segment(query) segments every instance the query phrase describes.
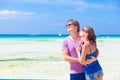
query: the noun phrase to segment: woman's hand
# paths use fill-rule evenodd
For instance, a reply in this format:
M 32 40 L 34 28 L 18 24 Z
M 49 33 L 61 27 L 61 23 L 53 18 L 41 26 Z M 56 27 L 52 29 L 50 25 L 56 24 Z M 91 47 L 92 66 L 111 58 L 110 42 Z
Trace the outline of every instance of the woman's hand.
M 80 46 L 80 45 L 76 44 L 78 45 L 75 46 L 77 54 L 81 55 L 80 54 L 81 47 Z

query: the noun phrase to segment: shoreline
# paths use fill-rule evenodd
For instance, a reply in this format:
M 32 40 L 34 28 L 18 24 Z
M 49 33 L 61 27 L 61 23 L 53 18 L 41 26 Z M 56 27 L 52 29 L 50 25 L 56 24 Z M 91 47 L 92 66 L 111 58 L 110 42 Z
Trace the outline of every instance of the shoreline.
M 67 34 L 0 34 L 0 39 L 63 39 L 67 37 L 68 36 L 70 35 Z M 108 38 L 115 38 L 119 39 L 120 38 L 120 34 L 97 34 L 96 37 L 100 39 L 101 38 L 105 38 L 103 39 Z

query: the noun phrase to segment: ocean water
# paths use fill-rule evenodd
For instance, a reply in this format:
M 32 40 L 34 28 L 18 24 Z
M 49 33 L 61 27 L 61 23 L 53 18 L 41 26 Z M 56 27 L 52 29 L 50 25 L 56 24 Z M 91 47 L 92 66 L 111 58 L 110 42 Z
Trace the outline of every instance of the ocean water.
M 52 38 L 50 39 L 57 38 L 64 38 L 68 36 L 69 35 L 38 35 L 24 34 L 0 34 L 0 39 L 4 39 L 7 38 L 11 39 L 11 38 L 15 39 L 26 38 L 31 39 L 33 38 L 38 39 L 36 38 L 43 39 L 48 39 Z M 120 35 L 97 35 L 97 38 L 120 38 Z
M 60 38 L 64 38 L 69 35 L 37 35 L 23 34 L 2 34 L 1 36 L 0 34 L 0 39 L 6 39 L 4 38 L 13 39 L 11 38 L 16 39 L 21 39 L 19 38 L 23 39 L 21 38 L 26 39 L 49 39 Z

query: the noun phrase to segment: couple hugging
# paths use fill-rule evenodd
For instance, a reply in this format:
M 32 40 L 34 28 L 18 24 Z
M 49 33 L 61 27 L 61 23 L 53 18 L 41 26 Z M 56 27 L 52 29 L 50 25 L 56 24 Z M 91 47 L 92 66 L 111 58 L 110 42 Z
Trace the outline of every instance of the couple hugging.
M 99 52 L 97 48 L 96 40 L 96 36 L 95 36 L 93 28 L 89 26 L 85 26 L 81 31 L 80 30 L 80 26 L 78 21 L 73 19 L 71 19 L 67 21 L 66 27 L 67 31 L 71 34 L 68 37 L 63 40 L 62 49 L 63 56 L 64 60 L 69 62 L 70 64 L 70 80 L 102 80 L 103 74 L 102 68 L 99 63 L 97 59 Z M 79 34 L 79 30 L 80 32 Z

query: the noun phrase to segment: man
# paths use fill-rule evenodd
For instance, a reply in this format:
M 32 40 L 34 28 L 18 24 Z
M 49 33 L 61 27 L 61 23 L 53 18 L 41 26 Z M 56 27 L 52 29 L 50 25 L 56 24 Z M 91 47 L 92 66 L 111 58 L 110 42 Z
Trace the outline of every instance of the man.
M 80 46 L 81 42 L 80 38 L 79 33 L 80 26 L 78 21 L 71 19 L 67 21 L 67 25 L 66 26 L 67 30 L 70 34 L 70 36 L 68 36 L 68 37 L 64 39 L 62 48 L 64 60 L 67 61 L 69 61 L 70 65 L 70 80 L 85 80 L 84 70 L 83 69 L 83 64 L 82 66 L 79 62 L 78 56 L 76 52 L 75 46 L 79 44 Z

